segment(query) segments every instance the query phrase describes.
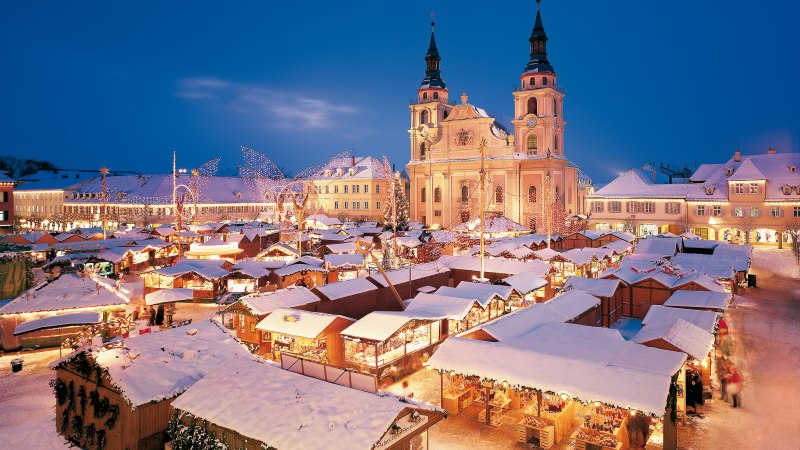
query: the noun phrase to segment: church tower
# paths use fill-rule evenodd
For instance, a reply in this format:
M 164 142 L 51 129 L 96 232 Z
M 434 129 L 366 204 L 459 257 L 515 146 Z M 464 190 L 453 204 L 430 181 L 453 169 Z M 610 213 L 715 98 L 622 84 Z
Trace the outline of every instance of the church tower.
M 531 156 L 546 156 L 548 153 L 555 157 L 564 158 L 564 146 L 563 93 L 557 84 L 557 76 L 547 57 L 547 36 L 543 25 L 539 6 L 541 0 L 537 0 L 537 12 L 534 26 L 529 39 L 530 45 L 530 58 L 520 78 L 520 88 L 513 93 L 515 104 L 515 120 L 513 120 L 515 139 L 515 151 L 520 154 Z
M 441 58 L 437 46 L 434 32 L 435 24 L 432 20 L 431 29 L 430 44 L 425 58 L 426 64 L 425 76 L 417 92 L 417 100 L 410 105 L 411 113 L 411 126 L 409 130 L 411 141 L 411 160 L 425 160 L 428 155 L 431 143 L 438 132 L 441 120 L 445 119 L 452 108 L 448 103 L 448 90 L 442 77 L 440 68 Z

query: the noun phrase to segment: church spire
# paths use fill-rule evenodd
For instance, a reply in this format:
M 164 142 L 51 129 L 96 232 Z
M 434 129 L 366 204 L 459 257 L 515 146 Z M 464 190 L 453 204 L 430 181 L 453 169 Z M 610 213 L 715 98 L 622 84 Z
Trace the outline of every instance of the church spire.
M 525 72 L 546 72 L 555 73 L 554 69 L 547 59 L 546 44 L 548 39 L 542 23 L 541 15 L 539 7 L 541 0 L 537 0 L 537 12 L 534 26 L 529 39 L 530 45 L 530 59 L 525 68 Z
M 435 23 L 432 19 L 431 24 L 431 37 L 428 51 L 425 57 L 426 65 L 426 75 L 421 84 L 420 89 L 436 88 L 447 89 L 444 81 L 441 77 L 440 64 L 441 58 L 436 44 L 434 31 Z

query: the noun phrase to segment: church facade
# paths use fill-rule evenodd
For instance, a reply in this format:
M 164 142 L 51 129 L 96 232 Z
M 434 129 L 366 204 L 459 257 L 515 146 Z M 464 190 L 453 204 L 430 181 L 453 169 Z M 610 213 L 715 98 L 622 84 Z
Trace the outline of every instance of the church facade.
M 490 214 L 502 215 L 536 230 L 536 218 L 555 201 L 559 202 L 567 215 L 586 214 L 586 196 L 592 192 L 591 181 L 566 157 L 564 135 L 564 93 L 558 84 L 557 74 L 547 58 L 547 38 L 538 9 L 530 39 L 530 58 L 520 77 L 520 88 L 514 92 L 514 119 L 509 123 L 503 123 L 480 108 L 471 104 L 466 93 L 460 96 L 460 102 L 450 102 L 448 89 L 441 75 L 439 54 L 432 25 L 430 44 L 426 57 L 426 75 L 417 91 L 417 99 L 410 107 L 410 160 L 407 166 L 410 179 L 410 199 L 412 219 L 432 226 L 451 227 L 478 215 L 481 201 Z M 485 145 L 484 166 L 486 174 L 483 195 L 480 194 L 481 142 Z

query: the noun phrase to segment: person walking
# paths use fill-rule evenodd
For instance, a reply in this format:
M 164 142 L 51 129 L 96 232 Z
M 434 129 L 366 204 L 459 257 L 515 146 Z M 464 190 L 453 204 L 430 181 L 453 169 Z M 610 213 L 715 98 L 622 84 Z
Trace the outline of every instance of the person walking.
M 152 305 L 151 305 L 148 312 L 149 312 L 149 326 L 154 326 L 156 322 L 156 312 Z
M 412 398 L 414 397 L 414 393 L 412 389 L 411 389 L 408 381 L 404 380 L 402 383 L 402 395 L 408 398 Z
M 721 399 L 726 402 L 730 401 L 729 400 L 729 396 L 727 390 L 727 386 L 728 378 L 730 374 L 730 362 L 724 357 L 719 360 L 717 367 L 717 375 L 720 382 L 721 390 Z
M 735 409 L 741 406 L 741 394 L 743 379 L 742 375 L 740 374 L 735 366 L 732 366 L 730 375 L 727 382 L 727 392 L 731 395 L 732 399 L 732 405 Z

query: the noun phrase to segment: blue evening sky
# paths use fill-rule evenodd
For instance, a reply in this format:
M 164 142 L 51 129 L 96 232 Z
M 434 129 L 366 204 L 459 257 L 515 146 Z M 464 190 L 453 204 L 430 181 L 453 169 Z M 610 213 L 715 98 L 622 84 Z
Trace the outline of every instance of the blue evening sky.
M 108 165 L 114 169 L 161 173 L 170 170 L 172 149 L 176 149 L 182 166 L 193 167 L 219 155 L 225 170 L 242 163 L 239 145 L 250 146 L 267 154 L 279 164 L 295 171 L 351 147 L 358 154 L 385 155 L 400 167 L 408 161 L 408 104 L 423 77 L 431 10 L 435 10 L 443 76 L 454 100 L 467 91 L 471 103 L 499 115 L 513 115 L 512 89 L 528 59 L 528 38 L 535 18 L 535 1 L 371 1 L 221 2 L 203 1 L 129 2 L 72 2 L 6 1 L 0 7 L 0 154 L 48 159 L 65 168 L 92 168 Z M 565 88 L 566 154 L 598 182 L 606 182 L 624 169 L 651 161 L 681 165 L 724 161 L 739 147 L 744 153 L 763 152 L 770 144 L 781 152 L 800 151 L 800 89 L 797 82 L 800 65 L 796 27 L 800 6 L 792 0 L 614 1 L 543 0 L 542 15 L 549 39 L 548 54 Z

